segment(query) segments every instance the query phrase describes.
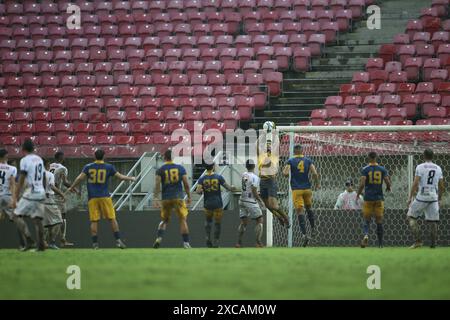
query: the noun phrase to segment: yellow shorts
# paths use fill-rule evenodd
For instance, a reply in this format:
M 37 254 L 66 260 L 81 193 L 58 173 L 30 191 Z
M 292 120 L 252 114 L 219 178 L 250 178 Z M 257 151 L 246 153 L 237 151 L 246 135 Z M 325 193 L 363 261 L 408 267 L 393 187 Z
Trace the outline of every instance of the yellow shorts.
M 381 200 L 377 201 L 364 201 L 362 210 L 364 219 L 369 219 L 374 216 L 377 222 L 381 222 L 383 218 L 384 214 L 384 201 Z
M 221 220 L 223 215 L 223 210 L 222 208 L 218 208 L 218 209 L 211 210 L 205 209 L 205 214 L 207 218 L 213 218 L 213 216 L 215 220 Z
M 162 200 L 161 205 L 161 218 L 164 220 L 170 220 L 172 210 L 175 210 L 175 212 L 180 219 L 183 218 L 187 217 L 188 213 L 188 210 L 185 201 L 181 199 L 173 199 L 169 200 Z
M 102 218 L 111 220 L 116 218 L 116 213 L 112 201 L 111 197 L 106 197 L 102 198 L 93 198 L 88 201 L 88 206 L 90 221 L 98 221 Z
M 301 209 L 306 206 L 307 207 L 311 207 L 312 205 L 312 190 L 310 189 L 304 189 L 302 190 L 292 190 L 293 204 L 295 209 Z

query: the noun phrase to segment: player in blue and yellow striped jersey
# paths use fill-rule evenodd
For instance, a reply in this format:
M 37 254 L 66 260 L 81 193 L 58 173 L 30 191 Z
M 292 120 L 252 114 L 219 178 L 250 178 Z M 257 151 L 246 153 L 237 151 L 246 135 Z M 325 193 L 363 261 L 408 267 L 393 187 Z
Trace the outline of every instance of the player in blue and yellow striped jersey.
M 161 221 L 158 227 L 157 236 L 153 246 L 155 249 L 159 248 L 168 223 L 169 223 L 172 211 L 175 211 L 180 221 L 180 232 L 182 236 L 184 249 L 190 248 L 189 239 L 189 230 L 187 222 L 188 210 L 187 206 L 191 203 L 191 198 L 189 185 L 185 168 L 183 166 L 173 163 L 171 150 L 169 149 L 164 154 L 164 165 L 157 170 L 155 178 L 155 187 L 153 197 L 154 206 L 161 208 Z M 183 186 L 187 197 L 187 205 L 184 200 Z M 162 189 L 162 201 L 160 202 L 161 187 Z
M 135 177 L 129 177 L 117 172 L 113 165 L 104 162 L 104 151 L 100 149 L 95 151 L 95 161 L 86 165 L 80 174 L 66 192 L 72 192 L 81 182 L 87 178 L 88 204 L 89 213 L 91 224 L 91 233 L 94 249 L 98 249 L 98 238 L 97 234 L 98 226 L 98 222 L 102 217 L 109 220 L 116 240 L 116 246 L 124 250 L 125 246 L 121 240 L 118 223 L 117 223 L 115 210 L 108 189 L 108 182 L 111 177 L 115 177 L 121 180 L 130 181 L 135 181 Z
M 375 217 L 377 228 L 378 245 L 381 249 L 383 246 L 383 228 L 384 206 L 383 183 L 384 181 L 386 185 L 386 191 L 391 191 L 391 181 L 387 170 L 382 166 L 377 163 L 378 156 L 376 152 L 370 152 L 368 155 L 368 159 L 369 165 L 365 166 L 361 171 L 361 178 L 356 198 L 358 200 L 364 189 L 363 217 L 365 221 L 363 229 L 364 237 L 361 243 L 362 249 L 368 245 L 369 236 L 368 238 L 370 224 L 372 217 Z
M 302 245 L 306 247 L 310 239 L 306 233 L 306 224 L 304 212 L 304 208 L 306 212 L 311 228 L 311 237 L 314 236 L 315 230 L 315 218 L 312 209 L 312 185 L 309 177 L 310 173 L 314 181 L 316 189 L 320 188 L 318 173 L 311 159 L 303 155 L 301 146 L 297 144 L 294 148 L 294 156 L 288 160 L 283 170 L 283 173 L 287 178 L 290 174 L 290 183 L 292 191 L 293 202 L 298 218 L 301 234 L 302 232 Z
M 223 204 L 221 192 L 221 186 L 230 191 L 236 191 L 236 188 L 227 184 L 223 176 L 214 172 L 214 164 L 205 164 L 206 173 L 198 180 L 196 192 L 200 194 L 203 193 L 204 197 L 204 205 L 206 221 L 205 223 L 206 243 L 207 247 L 212 248 L 210 247 L 218 248 L 221 229 L 221 222 L 223 215 Z M 214 243 L 211 239 L 211 234 L 213 218 L 215 223 L 214 236 Z

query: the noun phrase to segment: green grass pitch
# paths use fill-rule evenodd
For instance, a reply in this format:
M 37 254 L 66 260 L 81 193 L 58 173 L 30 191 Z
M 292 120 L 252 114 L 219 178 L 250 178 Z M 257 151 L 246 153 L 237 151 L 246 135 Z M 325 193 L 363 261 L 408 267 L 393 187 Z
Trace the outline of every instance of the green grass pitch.
M 434 250 L 425 247 L 414 251 L 404 248 L 293 248 L 193 249 L 189 250 L 179 249 L 103 249 L 96 251 L 84 249 L 70 249 L 40 253 L 28 252 L 23 253 L 13 250 L 0 249 L 0 299 L 450 299 L 450 248 L 438 248 Z M 68 265 L 78 265 L 81 269 L 81 290 L 68 290 L 66 286 Z M 378 265 L 381 269 L 381 290 L 369 290 L 366 285 L 369 276 L 366 272 L 369 265 Z

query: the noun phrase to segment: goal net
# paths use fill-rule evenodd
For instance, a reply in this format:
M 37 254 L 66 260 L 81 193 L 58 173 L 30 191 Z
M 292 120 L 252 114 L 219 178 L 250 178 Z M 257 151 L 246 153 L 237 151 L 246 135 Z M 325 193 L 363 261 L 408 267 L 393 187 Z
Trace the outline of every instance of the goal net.
M 320 190 L 313 190 L 313 208 L 316 218 L 316 233 L 312 245 L 321 246 L 358 246 L 362 233 L 362 218 L 360 210 L 348 211 L 334 209 L 338 195 L 345 190 L 345 181 L 352 179 L 355 191 L 358 186 L 361 168 L 367 164 L 367 154 L 371 151 L 376 151 L 379 156 L 379 163 L 387 168 L 392 180 L 392 189 L 390 193 L 385 192 L 385 245 L 401 246 L 410 244 L 412 240 L 406 218 L 408 194 L 414 178 L 415 167 L 423 161 L 422 154 L 426 148 L 431 148 L 435 154 L 435 162 L 443 168 L 445 182 L 450 181 L 450 126 L 376 126 L 346 127 L 288 126 L 278 127 L 280 162 L 281 168 L 293 154 L 293 148 L 296 143 L 302 145 L 304 155 L 312 159 L 320 175 Z M 289 214 L 292 226 L 289 231 L 269 214 L 267 224 L 267 234 L 268 246 L 298 246 L 300 242 L 300 232 L 297 219 L 292 202 L 289 180 L 280 173 L 278 177 L 279 203 Z M 439 245 L 450 245 L 450 196 L 447 191 L 441 204 L 441 219 L 439 227 Z M 373 226 L 371 236 L 375 231 Z M 310 230 L 307 222 L 308 234 Z M 422 231 L 427 232 L 425 226 Z

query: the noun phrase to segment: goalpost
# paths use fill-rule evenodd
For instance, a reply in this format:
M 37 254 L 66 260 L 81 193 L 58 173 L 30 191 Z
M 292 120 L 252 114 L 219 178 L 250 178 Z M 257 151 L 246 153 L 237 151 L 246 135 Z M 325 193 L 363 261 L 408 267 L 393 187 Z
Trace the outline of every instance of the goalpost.
M 427 148 L 431 148 L 435 154 L 435 162 L 443 168 L 445 182 L 450 183 L 450 125 L 430 126 L 403 126 L 281 126 L 277 128 L 279 139 L 280 169 L 284 166 L 287 159 L 293 155 L 293 147 L 297 144 L 302 145 L 304 154 L 312 159 L 320 176 L 320 190 L 313 190 L 313 210 L 316 216 L 316 233 L 313 246 L 353 246 L 358 244 L 361 238 L 361 212 L 333 210 L 338 195 L 345 190 L 345 181 L 352 179 L 355 191 L 358 186 L 361 168 L 367 164 L 366 155 L 371 151 L 378 152 L 380 164 L 386 167 L 392 179 L 392 193 L 385 192 L 385 244 L 398 246 L 410 244 L 410 233 L 406 222 L 407 200 L 414 176 L 415 167 L 422 161 L 422 153 Z M 289 214 L 292 227 L 287 231 L 268 211 L 267 218 L 267 246 L 286 247 L 298 246 L 300 242 L 300 234 L 297 218 L 293 207 L 289 179 L 278 173 L 279 203 Z M 440 228 L 441 242 L 450 245 L 450 200 L 448 191 L 441 205 L 441 217 Z

